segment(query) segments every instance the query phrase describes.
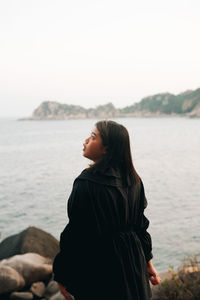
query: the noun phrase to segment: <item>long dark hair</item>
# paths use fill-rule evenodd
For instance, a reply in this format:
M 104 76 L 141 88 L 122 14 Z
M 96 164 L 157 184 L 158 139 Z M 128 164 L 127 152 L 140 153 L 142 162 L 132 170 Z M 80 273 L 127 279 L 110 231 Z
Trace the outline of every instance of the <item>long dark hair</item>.
M 130 144 L 129 134 L 126 128 L 122 125 L 116 122 L 109 120 L 101 120 L 103 121 L 98 121 L 95 125 L 99 132 L 102 140 L 102 143 L 107 149 L 106 153 L 102 157 L 100 161 L 95 163 L 91 168 L 105 170 L 111 167 L 119 170 L 121 174 L 125 184 L 131 185 L 140 181 L 140 178 L 135 169 L 133 165 Z

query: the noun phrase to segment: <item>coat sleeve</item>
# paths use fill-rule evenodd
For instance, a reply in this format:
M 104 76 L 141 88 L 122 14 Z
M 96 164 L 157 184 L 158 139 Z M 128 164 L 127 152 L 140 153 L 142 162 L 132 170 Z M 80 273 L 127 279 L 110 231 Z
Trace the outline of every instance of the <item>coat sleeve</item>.
M 81 270 L 82 264 L 84 260 L 84 243 L 86 243 L 87 237 L 86 233 L 88 224 L 88 214 L 90 213 L 90 209 L 88 206 L 88 190 L 85 181 L 77 180 L 74 183 L 72 191 L 68 201 L 68 213 L 69 221 L 67 225 L 61 234 L 60 239 L 60 251 L 54 259 L 53 266 L 54 280 L 66 286 L 67 290 L 73 294 L 74 292 L 74 285 L 78 280 L 78 276 L 81 275 Z
M 140 203 L 139 223 L 139 229 L 137 233 L 142 245 L 145 257 L 147 262 L 153 258 L 152 251 L 152 242 L 150 234 L 147 231 L 147 230 L 149 226 L 149 221 L 144 214 L 144 211 L 147 206 L 147 201 L 145 196 L 144 187 L 142 181 L 141 182 Z

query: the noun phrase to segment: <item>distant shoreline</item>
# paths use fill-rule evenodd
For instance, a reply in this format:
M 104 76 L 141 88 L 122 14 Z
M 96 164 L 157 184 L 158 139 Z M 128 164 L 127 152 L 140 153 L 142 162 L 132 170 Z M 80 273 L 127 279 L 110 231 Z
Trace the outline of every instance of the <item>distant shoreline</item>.
M 133 115 L 127 116 L 121 115 L 113 117 L 107 117 L 105 116 L 101 118 L 98 117 L 94 118 L 96 117 L 86 118 L 88 117 L 80 118 L 73 117 L 65 118 L 45 118 L 47 119 L 39 118 L 28 117 L 26 118 L 16 118 L 17 121 L 62 121 L 75 120 L 79 120 L 106 119 L 129 119 L 133 118 L 137 119 L 141 118 L 148 119 L 152 119 L 156 118 L 157 119 L 178 118 L 195 119 L 199 119 L 199 117 L 195 116 L 189 116 L 186 114 L 142 114 L 138 115 Z

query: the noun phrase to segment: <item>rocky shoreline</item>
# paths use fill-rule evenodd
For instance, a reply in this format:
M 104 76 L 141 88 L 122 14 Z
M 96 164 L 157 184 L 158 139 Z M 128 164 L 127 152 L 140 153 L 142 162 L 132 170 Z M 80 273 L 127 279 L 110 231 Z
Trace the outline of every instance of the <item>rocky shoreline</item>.
M 50 300 L 63 300 L 65 299 L 59 291 L 57 283 L 53 280 L 52 271 L 52 263 L 55 256 L 59 250 L 59 243 L 52 235 L 34 227 L 30 227 L 20 233 L 7 238 L 0 243 L 0 299 L 5 300 L 9 299 L 18 300 L 22 299 L 27 300 L 45 299 Z

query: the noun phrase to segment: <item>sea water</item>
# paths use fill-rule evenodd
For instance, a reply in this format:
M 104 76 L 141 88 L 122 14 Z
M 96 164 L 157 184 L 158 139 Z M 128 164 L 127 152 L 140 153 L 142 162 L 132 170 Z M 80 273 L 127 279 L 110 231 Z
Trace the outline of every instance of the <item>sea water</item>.
M 66 204 L 72 188 L 73 181 L 90 162 L 82 156 L 82 145 L 86 137 L 90 135 L 96 120 L 37 121 L 20 121 L 13 119 L 0 119 L 0 226 L 1 240 L 9 236 L 20 232 L 29 226 L 35 226 L 49 232 L 59 239 L 60 233 L 67 223 Z M 166 270 L 170 266 L 177 267 L 186 256 L 200 253 L 200 133 L 200 119 L 174 118 L 127 118 L 115 120 L 126 126 L 130 134 L 134 164 L 144 183 L 148 206 L 145 213 L 150 221 L 149 231 L 152 237 L 153 243 L 154 264 L 159 271 Z

